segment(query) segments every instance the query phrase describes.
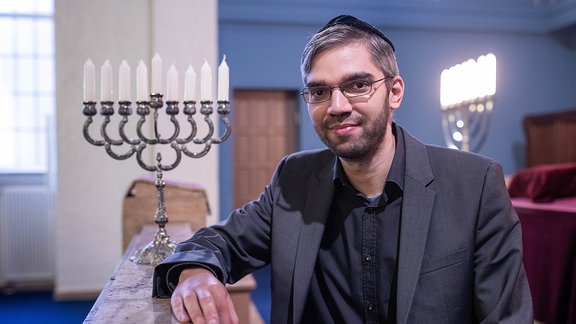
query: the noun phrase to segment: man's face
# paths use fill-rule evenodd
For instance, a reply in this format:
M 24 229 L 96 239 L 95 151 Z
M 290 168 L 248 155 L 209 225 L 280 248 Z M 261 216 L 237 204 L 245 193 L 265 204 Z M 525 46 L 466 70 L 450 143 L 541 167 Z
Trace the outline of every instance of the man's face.
M 388 101 L 388 94 L 385 80 L 372 84 L 372 91 L 368 94 L 360 97 L 346 98 L 338 88 L 333 89 L 330 100 L 317 104 L 308 104 L 309 113 L 315 129 L 321 140 L 337 155 L 346 159 L 360 160 L 371 157 L 382 147 L 387 128 L 390 122 L 391 110 Z M 371 60 L 369 55 L 364 46 L 358 43 L 353 43 L 322 52 L 314 59 L 306 86 L 323 85 L 334 87 L 353 80 L 365 80 L 374 81 L 384 78 L 384 74 Z

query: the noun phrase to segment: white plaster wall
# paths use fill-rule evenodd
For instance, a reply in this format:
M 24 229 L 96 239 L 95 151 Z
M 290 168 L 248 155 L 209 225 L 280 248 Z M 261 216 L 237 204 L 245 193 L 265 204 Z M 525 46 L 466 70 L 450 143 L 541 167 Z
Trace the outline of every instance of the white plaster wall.
M 64 299 L 99 292 L 112 272 L 121 255 L 121 212 L 123 196 L 133 179 L 146 173 L 137 164 L 134 157 L 123 161 L 117 161 L 109 157 L 102 147 L 95 147 L 86 142 L 82 135 L 82 128 L 85 118 L 82 114 L 82 67 L 86 59 L 90 58 L 94 61 L 99 79 L 100 65 L 109 58 L 114 68 L 114 89 L 117 89 L 117 69 L 121 60 L 126 59 L 135 73 L 137 60 L 142 59 L 149 64 L 151 56 L 158 50 L 166 62 L 196 63 L 199 71 L 199 57 L 205 57 L 215 64 L 217 51 L 216 32 L 217 21 L 216 0 L 206 1 L 164 0 L 103 0 L 95 1 L 55 0 L 57 100 L 57 132 L 58 152 L 56 228 L 55 296 Z M 165 173 L 165 178 L 197 183 L 207 188 L 214 219 L 217 215 L 218 200 L 217 149 L 213 149 L 208 156 L 199 161 L 182 163 L 178 170 Z M 193 25 L 202 23 L 202 31 Z M 135 90 L 135 79 L 131 86 Z

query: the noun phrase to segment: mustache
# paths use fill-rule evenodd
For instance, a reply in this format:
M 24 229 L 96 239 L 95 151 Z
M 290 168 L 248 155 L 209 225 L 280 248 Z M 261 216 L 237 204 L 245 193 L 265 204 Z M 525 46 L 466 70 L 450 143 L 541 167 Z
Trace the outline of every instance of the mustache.
M 359 125 L 363 123 L 365 119 L 363 116 L 357 114 L 353 116 L 350 112 L 345 114 L 335 115 L 329 115 L 324 119 L 323 123 L 323 127 L 329 129 L 338 127 L 342 125 Z

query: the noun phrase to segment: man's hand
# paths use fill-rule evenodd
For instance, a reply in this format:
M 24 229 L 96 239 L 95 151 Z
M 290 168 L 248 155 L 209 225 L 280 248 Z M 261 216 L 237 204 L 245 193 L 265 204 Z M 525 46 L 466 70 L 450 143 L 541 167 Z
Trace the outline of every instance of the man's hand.
M 180 275 L 178 284 L 171 297 L 171 304 L 173 312 L 178 321 L 187 323 L 192 322 L 196 324 L 212 323 L 216 324 L 221 323 L 229 323 L 234 324 L 238 323 L 238 318 L 231 299 L 225 286 L 208 270 L 199 268 L 183 270 Z

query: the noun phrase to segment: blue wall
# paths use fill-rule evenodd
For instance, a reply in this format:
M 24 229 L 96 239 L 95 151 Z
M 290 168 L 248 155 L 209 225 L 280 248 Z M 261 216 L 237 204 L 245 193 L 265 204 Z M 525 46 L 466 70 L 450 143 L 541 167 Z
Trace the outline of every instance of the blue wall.
M 524 165 L 524 137 L 521 120 L 525 115 L 576 108 L 576 49 L 566 47 L 538 25 L 526 25 L 525 19 L 533 21 L 534 17 L 517 17 L 515 26 L 504 25 L 506 13 L 500 13 L 503 19 L 495 21 L 496 28 L 489 23 L 447 23 L 444 10 L 441 19 L 431 18 L 427 24 L 421 17 L 399 9 L 396 16 L 389 9 L 383 15 L 370 9 L 346 9 L 345 5 L 334 4 L 323 12 L 317 8 L 288 6 L 242 6 L 240 0 L 220 1 L 219 48 L 221 55 L 226 54 L 231 70 L 231 89 L 272 89 L 297 90 L 302 87 L 299 71 L 299 63 L 301 52 L 310 36 L 332 17 L 342 13 L 351 13 L 376 25 L 395 42 L 401 74 L 406 82 L 406 92 L 402 107 L 396 111 L 395 120 L 425 143 L 444 145 L 439 104 L 440 73 L 444 69 L 465 60 L 490 52 L 494 53 L 498 59 L 497 91 L 490 134 L 480 152 L 501 162 L 506 174 L 512 174 Z M 230 140 L 221 147 L 220 159 L 221 217 L 225 218 L 233 206 L 232 144 Z M 306 105 L 300 101 L 301 126 L 300 149 L 323 147 L 309 121 Z M 482 17 L 473 16 L 469 21 L 481 21 Z M 455 21 L 464 19 L 456 16 Z

